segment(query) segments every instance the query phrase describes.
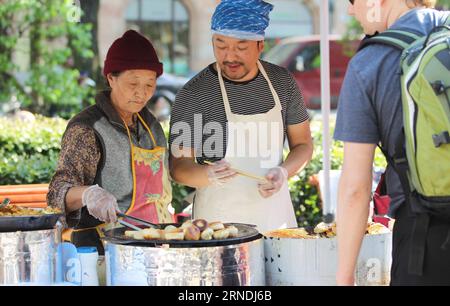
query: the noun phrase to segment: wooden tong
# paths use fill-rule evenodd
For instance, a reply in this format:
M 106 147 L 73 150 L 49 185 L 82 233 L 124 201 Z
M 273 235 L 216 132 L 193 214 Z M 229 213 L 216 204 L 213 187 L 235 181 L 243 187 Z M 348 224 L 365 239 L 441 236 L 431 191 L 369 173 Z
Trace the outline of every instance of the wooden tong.
M 246 172 L 245 171 L 233 168 L 230 168 L 230 170 L 232 170 L 239 174 L 240 175 L 256 180 L 262 183 L 268 182 L 267 181 L 265 177 L 256 175 Z M 214 165 L 214 163 L 207 161 L 203 161 L 207 164 L 210 165 Z

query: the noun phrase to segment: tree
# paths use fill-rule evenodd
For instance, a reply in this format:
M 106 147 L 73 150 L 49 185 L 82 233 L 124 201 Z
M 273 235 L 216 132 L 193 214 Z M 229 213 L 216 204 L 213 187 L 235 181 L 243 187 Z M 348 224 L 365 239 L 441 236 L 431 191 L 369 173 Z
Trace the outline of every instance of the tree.
M 80 110 L 83 100 L 87 99 L 90 93 L 88 88 L 79 86 L 78 82 L 80 74 L 73 64 L 75 57 L 83 59 L 92 58 L 90 24 L 78 23 L 81 12 L 77 1 L 63 0 L 3 0 L 0 9 L 0 102 L 7 102 L 15 98 L 19 101 L 23 108 L 46 115 L 59 115 L 67 118 Z M 20 81 L 17 76 L 20 68 L 13 62 L 13 55 L 19 53 L 28 55 L 30 59 L 30 66 L 26 74 L 25 81 Z M 21 49 L 24 45 L 18 43 L 24 41 L 29 42 L 29 48 Z

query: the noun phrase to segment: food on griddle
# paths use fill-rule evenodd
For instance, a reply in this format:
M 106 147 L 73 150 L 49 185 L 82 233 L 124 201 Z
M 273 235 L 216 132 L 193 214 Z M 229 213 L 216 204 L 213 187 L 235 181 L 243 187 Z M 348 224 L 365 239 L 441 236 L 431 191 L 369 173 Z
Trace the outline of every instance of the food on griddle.
M 201 239 L 204 240 L 212 240 L 214 232 L 214 230 L 209 227 L 205 229 L 201 234 Z
M 230 233 L 227 229 L 222 229 L 214 232 L 213 235 L 214 239 L 220 240 L 223 239 L 227 239 L 229 237 Z
M 304 239 L 327 238 L 331 238 L 336 237 L 337 233 L 337 228 L 335 222 L 328 224 L 321 222 L 309 233 L 305 228 L 287 229 L 281 229 L 270 231 L 264 234 L 266 237 L 283 238 L 299 238 Z M 389 233 L 391 231 L 382 224 L 373 222 L 369 222 L 367 226 L 366 234 L 372 235 L 379 234 Z
M 185 237 L 184 230 L 182 229 L 178 229 L 170 232 L 165 232 L 165 239 L 168 240 L 184 240 L 184 235 Z
M 143 230 L 143 238 L 146 240 L 156 240 L 161 238 L 161 235 L 159 230 L 152 228 L 148 228 Z
M 390 231 L 390 230 L 382 224 L 373 222 L 371 222 L 370 224 L 369 222 L 367 229 L 367 233 L 371 235 L 382 234 L 391 232 Z
M 186 221 L 178 228 L 173 225 L 168 225 L 163 229 L 148 228 L 137 231 L 125 231 L 125 236 L 132 239 L 141 240 L 185 240 L 190 241 L 207 240 L 218 239 L 218 240 L 238 237 L 239 229 L 233 225 L 226 226 L 221 222 L 208 223 L 206 220 L 200 219 L 193 221 Z
M 280 238 L 293 238 L 310 239 L 314 239 L 318 238 L 318 236 L 313 234 L 309 234 L 306 230 L 306 229 L 302 227 L 300 228 L 279 229 L 265 233 L 266 238 L 267 237 Z
M 144 240 L 144 231 L 126 231 L 125 234 L 125 236 L 136 240 Z
M 13 204 L 10 204 L 6 206 L 1 208 L 0 209 L 0 216 L 36 216 L 52 214 L 57 214 L 62 213 L 61 209 L 58 208 L 48 207 L 44 209 L 34 209 L 25 207 L 17 206 Z
M 229 233 L 229 237 L 233 238 L 236 237 L 237 237 L 238 233 L 238 229 L 234 226 L 227 226 L 226 229 Z
M 194 220 L 193 223 L 196 227 L 198 227 L 201 232 L 205 230 L 208 226 L 208 222 L 206 220 L 202 219 L 196 219 L 198 220 Z
M 314 229 L 314 233 L 319 234 L 327 232 L 329 230 L 331 230 L 331 226 L 330 226 L 327 224 L 323 222 L 318 223 Z
M 167 233 L 175 232 L 179 229 L 177 227 L 172 225 L 169 225 L 165 227 L 164 230 Z
M 182 224 L 180 228 L 185 229 L 191 226 L 192 224 L 193 226 L 193 222 L 191 220 L 187 220 L 189 221 L 186 221 Z
M 213 223 L 209 223 L 209 227 L 213 229 L 214 231 L 221 230 L 225 228 L 223 223 L 221 222 L 211 222 Z
M 191 225 L 191 226 L 184 229 L 184 236 L 186 240 L 192 241 L 196 241 L 200 239 L 201 233 L 200 229 L 196 226 L 195 225 Z

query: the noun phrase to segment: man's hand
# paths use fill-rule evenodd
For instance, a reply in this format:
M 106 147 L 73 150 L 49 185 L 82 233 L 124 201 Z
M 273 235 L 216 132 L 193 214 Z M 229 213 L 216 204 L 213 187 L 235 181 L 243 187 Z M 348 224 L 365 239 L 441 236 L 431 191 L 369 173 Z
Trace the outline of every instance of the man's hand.
M 270 169 L 266 175 L 266 179 L 267 181 L 268 182 L 259 184 L 259 193 L 260 193 L 262 197 L 266 198 L 270 197 L 279 191 L 283 185 L 287 180 L 288 176 L 288 171 L 284 168 L 279 166 L 274 168 Z

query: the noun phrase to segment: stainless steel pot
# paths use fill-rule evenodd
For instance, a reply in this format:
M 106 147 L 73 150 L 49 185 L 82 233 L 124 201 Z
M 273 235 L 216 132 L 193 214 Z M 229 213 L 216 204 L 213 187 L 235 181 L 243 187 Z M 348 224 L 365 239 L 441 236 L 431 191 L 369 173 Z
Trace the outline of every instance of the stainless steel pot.
M 57 246 L 60 241 L 59 229 L 49 229 L 51 230 L 29 231 L 20 231 L 14 232 L 0 233 L 0 284 L 5 285 L 17 285 L 21 284 L 28 285 L 50 285 L 55 283 L 56 277 L 56 261 Z
M 307 239 L 283 238 L 272 238 L 264 237 L 266 264 L 266 281 L 267 285 L 336 285 L 335 279 L 337 268 L 337 238 L 331 238 Z M 357 263 L 356 274 L 356 285 L 388 285 L 390 280 L 390 273 L 392 242 L 392 232 L 387 234 L 369 235 L 365 235 Z
M 113 241 L 105 241 L 106 275 L 108 285 L 139 285 L 160 286 L 164 285 L 181 286 L 202 286 L 213 285 L 217 286 L 228 285 L 232 286 L 265 285 L 264 244 L 262 237 L 257 235 L 254 240 L 241 243 L 221 246 L 183 247 L 174 247 L 167 245 L 163 245 L 155 247 L 149 246 L 137 246 L 122 244 L 118 244 Z

